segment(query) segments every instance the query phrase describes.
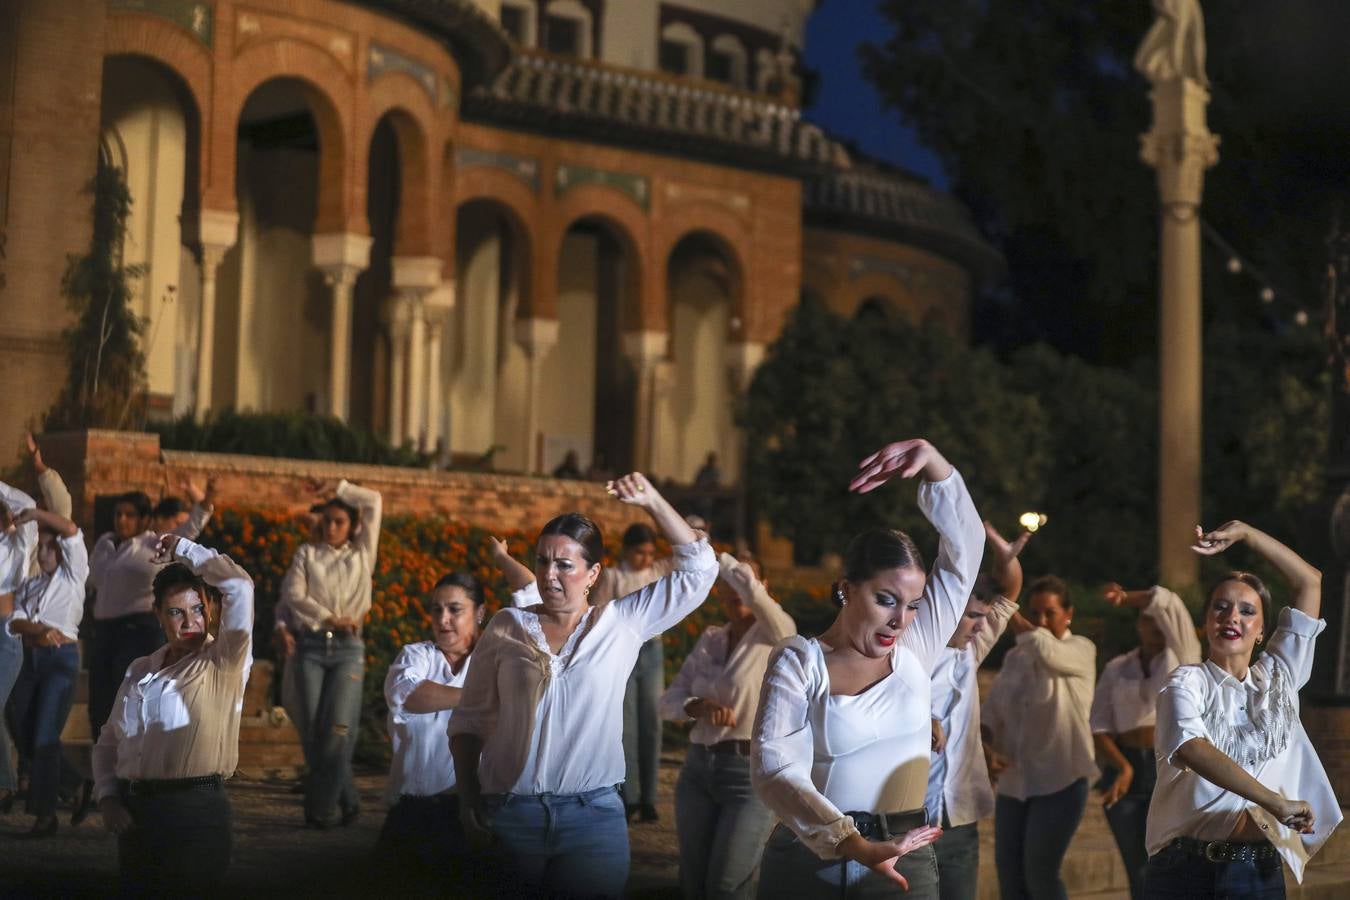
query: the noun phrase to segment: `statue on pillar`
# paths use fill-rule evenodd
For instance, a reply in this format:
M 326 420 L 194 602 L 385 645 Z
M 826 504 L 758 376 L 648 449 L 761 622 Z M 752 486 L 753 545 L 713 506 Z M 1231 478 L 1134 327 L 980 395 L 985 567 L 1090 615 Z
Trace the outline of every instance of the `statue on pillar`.
M 1203 16 L 1199 0 L 1151 0 L 1157 17 L 1140 45 L 1134 58 L 1134 68 L 1153 84 L 1184 78 L 1192 80 L 1205 87 L 1210 86 L 1205 70 L 1205 42 Z

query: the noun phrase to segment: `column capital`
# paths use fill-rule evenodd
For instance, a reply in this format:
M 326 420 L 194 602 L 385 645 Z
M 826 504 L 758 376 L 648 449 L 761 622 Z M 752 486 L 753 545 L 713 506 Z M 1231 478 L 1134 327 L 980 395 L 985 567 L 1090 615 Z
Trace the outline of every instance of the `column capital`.
M 643 330 L 623 333 L 621 341 L 623 353 L 639 371 L 644 371 L 668 356 L 669 334 L 666 330 Z
M 198 239 L 204 247 L 222 247 L 227 249 L 235 244 L 238 238 L 239 214 L 233 211 L 203 209 L 198 212 Z
M 1154 117 L 1150 131 L 1140 136 L 1140 158 L 1156 170 L 1161 201 L 1164 208 L 1172 213 L 1191 214 L 1201 201 L 1204 171 L 1218 161 L 1219 137 L 1208 131 L 1206 111 L 1210 96 L 1208 91 L 1196 81 L 1184 77 L 1156 83 L 1150 95 Z
M 415 297 L 400 293 L 394 293 L 385 298 L 380 307 L 380 321 L 385 324 L 391 333 L 397 336 L 406 334 L 414 318 L 420 311 L 420 305 Z
M 332 284 L 355 280 L 356 275 L 368 268 L 370 251 L 373 240 L 370 236 L 351 232 L 337 232 L 312 235 L 313 263 Z
M 557 344 L 560 325 L 558 319 L 534 318 L 523 318 L 515 320 L 514 327 L 516 340 L 531 357 L 541 356 Z
M 432 292 L 442 284 L 443 261 L 439 257 L 429 256 L 393 256 L 391 260 L 392 277 L 390 282 L 398 290 L 419 290 L 425 292 Z

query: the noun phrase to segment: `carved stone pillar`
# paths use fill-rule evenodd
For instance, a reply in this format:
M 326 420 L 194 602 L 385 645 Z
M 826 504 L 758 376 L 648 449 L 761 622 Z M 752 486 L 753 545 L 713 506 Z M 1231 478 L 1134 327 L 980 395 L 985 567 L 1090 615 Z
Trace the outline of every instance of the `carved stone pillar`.
M 326 282 L 332 291 L 332 310 L 330 334 L 328 413 L 346 422 L 350 412 L 350 361 L 352 326 L 353 288 L 357 277 L 367 268 L 372 240 L 369 236 L 352 233 L 331 233 L 312 236 L 314 265 L 323 273 Z
M 199 420 L 211 409 L 213 394 L 214 341 L 216 286 L 218 269 L 226 254 L 237 242 L 239 217 L 237 213 L 214 210 L 201 210 L 199 224 L 202 254 L 201 285 L 201 301 L 197 349 L 196 387 L 194 401 L 194 413 Z
M 441 286 L 442 261 L 437 257 L 393 257 L 392 262 L 392 282 L 394 290 L 409 303 L 407 346 L 406 402 L 402 440 L 410 440 L 420 447 L 425 439 L 427 370 L 426 365 L 426 321 L 423 307 L 425 298 L 432 292 Z
M 424 450 L 435 451 L 442 437 L 444 390 L 442 366 L 442 348 L 445 330 L 448 325 L 454 302 L 453 284 L 445 284 L 440 288 L 428 293 L 423 303 L 426 333 L 426 361 L 427 383 L 425 403 L 425 437 Z
M 624 334 L 622 340 L 623 352 L 633 366 L 637 376 L 636 388 L 633 443 L 634 467 L 639 471 L 647 472 L 651 468 L 653 460 L 653 432 L 655 427 L 658 367 L 668 354 L 669 336 L 667 331 L 646 330 Z
M 538 446 L 538 390 L 539 370 L 543 359 L 558 341 L 559 323 L 556 319 L 528 318 L 515 320 L 516 339 L 527 355 L 527 381 L 525 427 L 525 445 L 528 449 L 528 472 L 539 473 L 542 463 Z
M 392 445 L 402 445 L 405 432 L 406 386 L 407 372 L 407 344 L 412 315 L 412 303 L 405 297 L 393 295 L 386 298 L 381 310 L 381 318 L 385 325 L 388 337 L 389 349 L 388 399 L 387 406 L 388 413 L 386 437 Z

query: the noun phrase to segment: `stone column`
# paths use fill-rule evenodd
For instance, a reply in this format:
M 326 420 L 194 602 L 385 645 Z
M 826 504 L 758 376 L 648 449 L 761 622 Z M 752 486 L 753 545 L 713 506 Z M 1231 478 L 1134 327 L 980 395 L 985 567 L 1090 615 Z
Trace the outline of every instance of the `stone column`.
M 645 330 L 625 333 L 622 337 L 622 350 L 636 371 L 636 395 L 634 405 L 634 417 L 633 464 L 636 470 L 646 472 L 651 468 L 653 457 L 653 433 L 655 425 L 656 378 L 658 365 L 668 355 L 669 335 L 667 331 Z
M 386 298 L 381 309 L 381 318 L 385 325 L 389 343 L 388 414 L 386 437 L 391 444 L 398 446 L 402 444 L 405 431 L 405 418 L 407 363 L 407 343 L 410 327 L 411 305 L 407 298 L 395 295 Z
M 425 438 L 426 394 L 427 373 L 425 364 L 426 354 L 426 322 L 423 307 L 425 298 L 440 286 L 443 263 L 438 257 L 396 257 L 392 258 L 392 285 L 397 294 L 409 303 L 408 317 L 406 403 L 403 437 L 420 447 Z
M 213 393 L 214 338 L 216 287 L 218 269 L 226 254 L 237 242 L 239 217 L 236 212 L 203 209 L 198 217 L 202 255 L 201 280 L 201 300 L 197 349 L 196 387 L 194 401 L 194 414 L 199 420 L 205 417 L 211 406 Z
M 426 364 L 427 378 L 424 451 L 435 452 L 443 435 L 441 431 L 444 402 L 444 390 L 442 366 L 442 348 L 444 332 L 449 320 L 455 297 L 453 284 L 447 283 L 428 293 L 423 305 L 426 327 Z
M 1153 119 L 1151 131 L 1141 137 L 1141 158 L 1156 170 L 1161 205 L 1160 310 L 1159 570 L 1161 582 L 1176 589 L 1197 582 L 1199 558 L 1189 549 L 1201 513 L 1202 393 L 1202 343 L 1199 203 L 1202 195 L 1204 171 L 1217 162 L 1217 138 L 1208 131 L 1205 114 L 1210 94 L 1199 82 L 1186 76 L 1155 81 L 1151 95 Z
M 559 323 L 557 319 L 526 318 L 515 321 L 516 339 L 527 355 L 527 382 L 525 428 L 525 445 L 528 449 L 528 459 L 527 472 L 536 473 L 540 470 L 541 462 L 538 451 L 538 401 L 537 396 L 540 365 L 544 357 L 558 343 Z
M 314 264 L 323 274 L 326 282 L 332 290 L 332 313 L 330 336 L 329 414 L 344 421 L 348 419 L 350 396 L 350 367 L 353 291 L 356 277 L 367 268 L 372 240 L 369 236 L 352 233 L 315 234 L 312 239 Z

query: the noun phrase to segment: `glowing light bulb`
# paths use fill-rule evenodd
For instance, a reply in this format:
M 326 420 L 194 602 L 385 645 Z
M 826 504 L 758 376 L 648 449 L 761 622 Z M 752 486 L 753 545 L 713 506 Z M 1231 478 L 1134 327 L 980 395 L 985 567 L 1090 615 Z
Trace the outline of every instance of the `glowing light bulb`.
M 1237 274 L 1241 272 L 1243 267 L 1241 261 L 1236 257 L 1231 257 L 1227 262 L 1227 270 L 1233 274 Z
M 1029 532 L 1034 533 L 1048 522 L 1048 518 L 1045 514 L 1032 511 L 1028 511 L 1021 514 L 1018 521 L 1022 528 Z
M 1273 302 L 1275 298 L 1275 293 L 1273 289 L 1266 287 L 1261 290 L 1260 295 L 1261 302 L 1268 304 Z

